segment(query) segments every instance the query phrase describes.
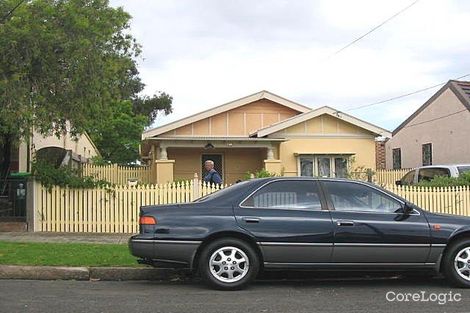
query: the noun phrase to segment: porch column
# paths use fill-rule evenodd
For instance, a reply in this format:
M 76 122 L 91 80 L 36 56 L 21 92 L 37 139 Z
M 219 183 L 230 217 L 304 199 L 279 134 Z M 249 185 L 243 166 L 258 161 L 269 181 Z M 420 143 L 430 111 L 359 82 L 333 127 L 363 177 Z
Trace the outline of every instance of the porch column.
M 169 182 L 173 182 L 174 178 L 174 166 L 175 160 L 168 160 L 167 151 L 167 147 L 164 145 L 160 145 L 160 151 L 158 159 L 155 162 L 155 171 L 156 183 L 160 184 Z
M 173 182 L 174 178 L 174 166 L 175 160 L 156 160 L 155 162 L 156 178 L 156 183 L 160 184 L 169 182 Z
M 274 152 L 272 147 L 268 147 L 267 150 L 267 159 L 269 160 L 273 160 L 274 158 Z
M 156 184 L 157 183 L 156 172 L 156 162 L 155 162 L 157 157 L 156 152 L 156 146 L 152 144 L 150 153 L 151 155 L 150 163 L 151 171 L 151 182 L 152 184 Z
M 159 160 L 165 160 L 169 159 L 167 157 L 167 147 L 162 145 L 160 147 L 160 153 Z
M 282 167 L 281 160 L 271 159 L 266 159 L 265 161 L 264 159 L 265 169 L 265 170 L 273 174 L 276 174 L 277 176 L 281 176 L 282 172 Z
M 276 174 L 277 176 L 281 176 L 282 167 L 281 164 L 281 160 L 275 159 L 274 156 L 274 147 L 268 145 L 267 150 L 267 156 L 266 154 L 267 159 L 263 161 L 265 165 L 265 170 L 273 174 Z

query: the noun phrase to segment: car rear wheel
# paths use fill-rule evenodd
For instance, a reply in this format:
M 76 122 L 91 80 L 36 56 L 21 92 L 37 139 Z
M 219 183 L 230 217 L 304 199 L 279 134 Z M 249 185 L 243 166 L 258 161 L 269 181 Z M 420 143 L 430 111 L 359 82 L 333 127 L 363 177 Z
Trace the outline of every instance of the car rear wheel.
M 259 269 L 259 263 L 257 255 L 253 248 L 243 240 L 227 238 L 228 239 L 220 239 L 208 245 L 201 253 L 199 261 L 199 270 L 204 281 L 214 288 L 224 290 L 235 290 L 245 288 L 256 276 Z
M 445 275 L 449 282 L 456 286 L 461 287 L 470 288 L 470 239 L 465 239 L 460 241 L 459 241 L 449 247 L 449 249 L 444 256 L 443 263 L 443 270 Z

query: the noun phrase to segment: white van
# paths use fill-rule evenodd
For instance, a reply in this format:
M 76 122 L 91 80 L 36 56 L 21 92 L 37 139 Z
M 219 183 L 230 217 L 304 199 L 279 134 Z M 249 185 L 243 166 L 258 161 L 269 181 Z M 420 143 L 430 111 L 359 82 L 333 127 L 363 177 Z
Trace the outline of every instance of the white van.
M 401 178 L 400 180 L 396 181 L 396 185 L 412 185 L 422 181 L 429 181 L 438 176 L 457 177 L 462 173 L 470 171 L 470 164 L 460 164 L 458 165 L 437 165 L 425 166 L 419 167 L 410 171 Z

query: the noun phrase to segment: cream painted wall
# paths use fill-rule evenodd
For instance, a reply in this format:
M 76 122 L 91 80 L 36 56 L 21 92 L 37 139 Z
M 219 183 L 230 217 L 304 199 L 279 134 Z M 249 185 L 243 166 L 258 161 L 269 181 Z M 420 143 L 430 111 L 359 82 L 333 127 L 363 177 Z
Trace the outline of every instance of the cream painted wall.
M 87 135 L 83 135 L 79 136 L 77 140 L 74 140 L 69 133 L 58 138 L 54 135 L 48 136 L 43 136 L 35 132 L 33 135 L 32 140 L 34 147 L 36 151 L 46 147 L 58 147 L 62 148 L 66 150 L 71 150 L 75 153 L 84 157 L 89 158 L 99 155 L 97 150 L 90 140 Z
M 350 165 L 354 168 L 363 167 L 375 169 L 375 139 L 374 134 L 366 130 L 326 114 L 301 123 L 300 123 L 268 136 L 274 138 L 285 138 L 290 140 L 280 143 L 279 154 L 285 176 L 294 176 L 299 175 L 298 170 L 298 156 L 295 154 L 342 154 L 354 156 L 355 162 Z
M 54 135 L 47 136 L 43 136 L 37 132 L 33 132 L 31 143 L 31 147 L 36 151 L 48 147 L 57 147 L 72 151 L 72 152 L 85 158 L 90 158 L 99 155 L 98 151 L 87 135 L 83 135 L 79 136 L 77 141 L 74 140 L 69 133 L 58 138 Z M 28 150 L 26 142 L 22 141 L 19 146 L 19 171 L 23 172 L 27 171 L 27 158 Z
M 469 142 L 470 128 L 470 113 L 450 89 L 447 89 L 432 103 L 411 121 L 386 143 L 386 167 L 390 170 L 393 166 L 392 149 L 397 148 L 401 149 L 402 168 L 412 168 L 422 165 L 422 145 L 428 143 L 432 143 L 432 154 L 433 164 L 441 164 L 470 163 L 470 146 Z M 462 110 L 466 111 L 444 118 L 439 118 Z M 419 125 L 411 126 L 415 124 Z
M 223 154 L 223 175 L 224 183 L 233 183 L 240 179 L 242 179 L 247 171 L 254 171 L 264 168 L 264 159 L 266 159 L 266 149 L 260 148 L 239 148 L 217 149 L 205 150 L 201 148 L 167 148 L 168 159 L 175 160 L 174 167 L 174 179 L 191 179 L 196 172 L 201 179 L 202 159 L 202 154 Z
M 283 170 L 285 176 L 296 176 L 301 174 L 297 172 L 298 158 L 295 154 L 345 154 L 354 156 L 355 161 L 352 167 L 355 168 L 362 166 L 366 168 L 375 169 L 375 143 L 373 138 L 369 139 L 365 138 L 296 138 L 280 144 L 280 158 L 282 162 Z

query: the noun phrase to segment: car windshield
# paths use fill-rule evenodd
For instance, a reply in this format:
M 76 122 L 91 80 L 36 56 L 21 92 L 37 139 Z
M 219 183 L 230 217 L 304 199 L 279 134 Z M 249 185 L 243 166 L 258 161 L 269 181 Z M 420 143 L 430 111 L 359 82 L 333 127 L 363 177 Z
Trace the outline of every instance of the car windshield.
M 237 192 L 236 190 L 243 188 L 244 188 L 248 185 L 249 181 L 243 181 L 230 186 L 226 188 L 224 188 L 212 193 L 199 198 L 193 201 L 194 202 L 200 202 L 214 199 L 225 195 L 231 192 Z
M 459 166 L 458 169 L 459 175 L 467 172 L 470 172 L 470 166 Z

